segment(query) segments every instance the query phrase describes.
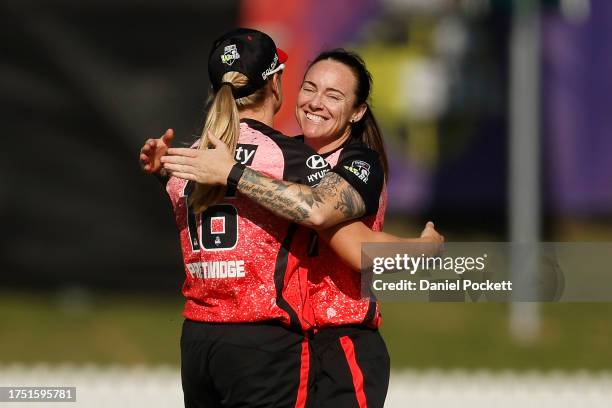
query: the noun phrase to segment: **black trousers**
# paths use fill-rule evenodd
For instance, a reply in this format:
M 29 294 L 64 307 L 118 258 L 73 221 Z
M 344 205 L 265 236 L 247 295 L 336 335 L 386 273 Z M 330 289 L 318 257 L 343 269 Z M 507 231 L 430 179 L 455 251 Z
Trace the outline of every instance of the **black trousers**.
M 308 366 L 308 346 L 303 334 L 293 332 L 275 322 L 232 324 L 205 323 L 185 320 L 181 338 L 181 373 L 185 405 L 188 408 L 245 407 L 279 407 L 294 408 L 304 404 L 308 389 L 308 372 L 304 371 Z M 306 364 L 302 364 L 304 351 L 306 356 Z
M 308 406 L 314 408 L 382 408 L 387 394 L 390 374 L 390 361 L 386 346 L 378 330 L 355 326 L 342 326 L 331 328 L 325 328 L 312 335 L 309 340 L 311 353 L 311 375 L 314 376 L 308 398 Z

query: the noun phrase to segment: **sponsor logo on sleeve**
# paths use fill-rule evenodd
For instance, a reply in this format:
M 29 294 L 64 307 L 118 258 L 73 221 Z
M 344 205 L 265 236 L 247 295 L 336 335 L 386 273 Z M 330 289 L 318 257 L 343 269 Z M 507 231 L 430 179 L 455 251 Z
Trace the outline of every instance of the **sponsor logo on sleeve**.
M 325 169 L 318 171 L 307 176 L 307 178 L 309 185 L 313 187 L 319 184 L 320 180 L 329 172 L 329 169 Z
M 222 63 L 224 63 L 230 66 L 232 65 L 234 61 L 240 58 L 240 55 L 237 50 L 236 45 L 232 44 L 227 46 L 224 49 L 224 54 L 221 55 L 221 59 Z
M 361 180 L 365 183 L 367 183 L 370 173 L 370 165 L 366 162 L 359 160 L 354 160 L 350 166 L 344 166 L 344 168 L 357 176 Z
M 330 169 L 330 164 L 321 156 L 316 154 L 309 157 L 306 162 L 307 167 L 311 169 L 317 171 L 307 176 L 308 183 L 313 186 L 317 184 L 321 179 Z
M 328 166 L 328 162 L 322 157 L 319 155 L 311 155 L 307 160 L 306 164 L 310 169 L 319 170 L 324 168 Z

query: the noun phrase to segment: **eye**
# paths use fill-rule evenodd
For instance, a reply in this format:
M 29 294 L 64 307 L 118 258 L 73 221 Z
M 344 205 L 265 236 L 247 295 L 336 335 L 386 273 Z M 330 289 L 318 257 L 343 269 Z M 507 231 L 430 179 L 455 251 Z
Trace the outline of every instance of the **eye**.
M 340 101 L 341 99 L 342 98 L 338 95 L 334 94 L 328 94 L 328 97 L 333 100 L 336 101 Z
M 303 85 L 302 88 L 303 91 L 308 92 L 314 92 L 314 88 L 312 86 L 308 85 Z

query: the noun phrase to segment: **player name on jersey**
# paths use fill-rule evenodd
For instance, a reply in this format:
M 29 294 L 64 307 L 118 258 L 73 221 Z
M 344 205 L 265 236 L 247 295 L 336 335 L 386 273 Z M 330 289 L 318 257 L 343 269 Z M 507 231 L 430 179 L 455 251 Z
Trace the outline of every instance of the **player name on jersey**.
M 234 261 L 210 261 L 198 262 L 186 264 L 187 269 L 191 275 L 192 278 L 206 279 L 225 278 L 241 278 L 245 277 L 244 260 L 238 260 Z

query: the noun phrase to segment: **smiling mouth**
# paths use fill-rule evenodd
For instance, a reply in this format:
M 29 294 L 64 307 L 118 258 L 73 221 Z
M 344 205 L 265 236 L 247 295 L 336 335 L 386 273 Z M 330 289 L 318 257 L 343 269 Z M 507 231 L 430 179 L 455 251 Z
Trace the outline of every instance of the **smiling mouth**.
M 318 115 L 313 114 L 308 112 L 305 112 L 305 115 L 307 119 L 313 122 L 317 123 L 321 123 L 326 119 Z

